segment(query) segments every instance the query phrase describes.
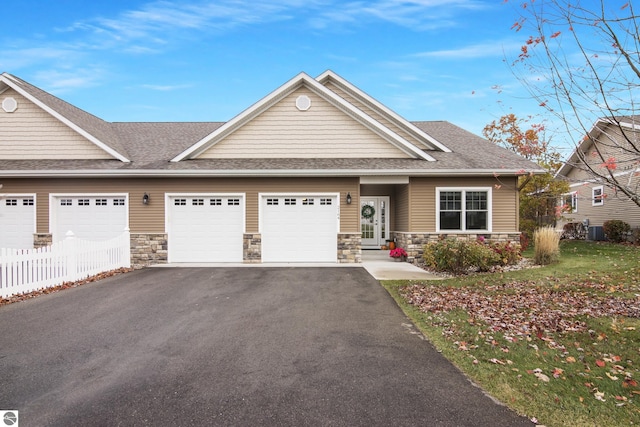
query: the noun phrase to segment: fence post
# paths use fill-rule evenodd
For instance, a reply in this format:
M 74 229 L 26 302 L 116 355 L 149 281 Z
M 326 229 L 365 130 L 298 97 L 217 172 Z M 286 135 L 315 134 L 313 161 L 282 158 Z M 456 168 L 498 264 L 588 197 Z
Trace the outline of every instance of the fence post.
M 124 232 L 125 238 L 123 243 L 121 247 L 123 257 L 124 257 L 123 261 L 122 266 L 128 269 L 131 267 L 131 251 L 130 232 L 130 228 L 125 226 Z
M 64 245 L 67 258 L 66 280 L 73 282 L 78 279 L 78 267 L 77 244 L 75 235 L 70 229 L 66 234 Z

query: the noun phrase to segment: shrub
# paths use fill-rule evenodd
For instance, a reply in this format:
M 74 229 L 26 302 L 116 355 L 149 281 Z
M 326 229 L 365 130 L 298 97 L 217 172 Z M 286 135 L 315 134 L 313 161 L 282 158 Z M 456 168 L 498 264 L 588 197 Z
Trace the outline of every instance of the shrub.
M 629 224 L 621 220 L 609 220 L 604 222 L 603 227 L 604 232 L 608 240 L 615 243 L 620 243 L 626 241 L 627 234 L 631 229 Z
M 534 234 L 534 260 L 536 264 L 545 265 L 558 261 L 559 257 L 559 241 L 560 239 L 558 234 L 553 227 L 549 226 L 538 229 Z
M 424 249 L 424 258 L 426 265 L 438 271 L 444 271 L 456 274 L 466 273 L 469 269 L 474 268 L 480 271 L 488 271 L 493 266 L 500 264 L 500 258 L 496 252 L 488 245 L 478 242 L 464 241 L 460 241 L 452 239 L 445 239 L 427 244 Z
M 522 247 L 509 241 L 510 242 L 495 242 L 490 244 L 490 248 L 498 255 L 500 262 L 504 265 L 514 265 L 518 263 L 522 258 Z

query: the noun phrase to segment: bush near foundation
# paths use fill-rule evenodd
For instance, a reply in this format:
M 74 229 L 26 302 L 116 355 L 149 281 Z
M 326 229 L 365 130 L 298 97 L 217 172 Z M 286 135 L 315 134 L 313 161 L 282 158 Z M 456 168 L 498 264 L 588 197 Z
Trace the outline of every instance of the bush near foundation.
M 621 220 L 608 220 L 603 223 L 603 230 L 606 236 L 607 240 L 616 243 L 626 242 L 627 238 L 627 233 L 632 230 L 629 224 Z
M 513 265 L 521 260 L 520 246 L 509 242 L 498 242 L 486 244 L 479 241 L 467 241 L 451 239 L 443 239 L 425 245 L 423 257 L 427 266 L 437 271 L 447 272 L 455 274 L 464 274 L 472 270 L 486 272 L 499 265 Z

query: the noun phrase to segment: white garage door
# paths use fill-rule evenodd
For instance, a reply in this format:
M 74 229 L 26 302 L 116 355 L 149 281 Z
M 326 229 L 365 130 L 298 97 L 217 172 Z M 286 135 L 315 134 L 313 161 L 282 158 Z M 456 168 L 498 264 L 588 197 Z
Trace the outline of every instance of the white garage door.
M 123 195 L 78 195 L 66 196 L 57 195 L 52 197 L 52 207 L 53 215 L 52 220 L 53 242 L 64 240 L 68 231 L 72 231 L 77 238 L 89 240 L 109 240 L 122 234 L 128 225 L 128 214 L 127 197 Z
M 0 248 L 26 249 L 33 248 L 34 235 L 35 229 L 35 206 L 33 196 L 13 196 L 9 195 L 0 199 Z
M 339 227 L 339 209 L 336 195 L 312 195 L 308 196 L 290 195 L 262 195 L 261 201 L 262 262 L 337 262 L 337 235 Z
M 244 212 L 244 197 L 240 195 L 171 195 L 168 199 L 168 216 L 167 220 L 169 255 L 169 262 L 242 262 L 243 256 Z

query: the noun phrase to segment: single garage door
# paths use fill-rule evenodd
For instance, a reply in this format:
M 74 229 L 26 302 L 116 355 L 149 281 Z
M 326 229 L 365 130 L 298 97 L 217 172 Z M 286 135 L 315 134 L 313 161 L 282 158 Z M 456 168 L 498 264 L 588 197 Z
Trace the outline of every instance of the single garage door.
M 291 195 L 261 195 L 261 207 L 262 261 L 267 262 L 337 262 L 337 235 L 339 228 L 339 209 L 336 195 L 311 195 L 307 196 Z
M 168 216 L 167 220 L 169 255 L 169 262 L 242 262 L 243 258 L 244 208 L 244 195 L 171 195 L 168 199 Z
M 72 231 L 77 238 L 97 241 L 113 239 L 123 233 L 128 224 L 128 208 L 126 195 L 57 195 L 52 197 L 53 221 L 53 242 L 64 240 L 68 231 Z
M 34 235 L 35 229 L 35 205 L 33 196 L 15 196 L 9 195 L 0 199 L 0 248 L 25 249 L 33 248 Z

